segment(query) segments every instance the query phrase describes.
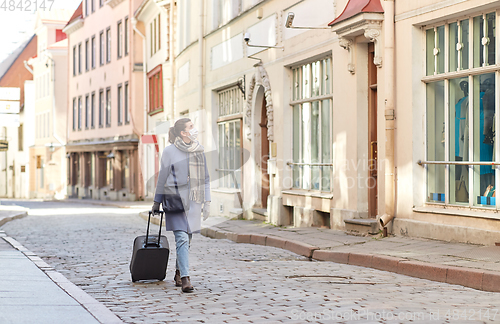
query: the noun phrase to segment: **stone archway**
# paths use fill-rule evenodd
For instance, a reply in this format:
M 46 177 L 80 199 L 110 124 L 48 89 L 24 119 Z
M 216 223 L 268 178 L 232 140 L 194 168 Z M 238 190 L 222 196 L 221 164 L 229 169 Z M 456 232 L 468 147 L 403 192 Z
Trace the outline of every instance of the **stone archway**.
M 249 86 L 247 103 L 245 113 L 246 136 L 249 141 L 252 137 L 252 109 L 255 105 L 254 100 L 254 90 L 260 86 L 264 87 L 264 93 L 266 101 L 267 129 L 267 136 L 269 141 L 273 141 L 274 137 L 273 126 L 274 126 L 272 94 L 269 77 L 261 62 L 255 65 L 256 71 L 251 80 Z

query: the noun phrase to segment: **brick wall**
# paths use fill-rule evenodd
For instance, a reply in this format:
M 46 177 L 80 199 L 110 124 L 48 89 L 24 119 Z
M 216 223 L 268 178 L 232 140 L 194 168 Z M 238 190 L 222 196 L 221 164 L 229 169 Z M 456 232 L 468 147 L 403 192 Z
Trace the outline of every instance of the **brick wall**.
M 35 35 L 31 40 L 13 63 L 9 69 L 0 79 L 0 87 L 17 87 L 21 88 L 21 95 L 20 104 L 22 108 L 24 101 L 24 82 L 27 80 L 33 80 L 33 75 L 26 69 L 24 65 L 24 61 L 28 61 L 29 59 L 37 54 L 37 36 Z

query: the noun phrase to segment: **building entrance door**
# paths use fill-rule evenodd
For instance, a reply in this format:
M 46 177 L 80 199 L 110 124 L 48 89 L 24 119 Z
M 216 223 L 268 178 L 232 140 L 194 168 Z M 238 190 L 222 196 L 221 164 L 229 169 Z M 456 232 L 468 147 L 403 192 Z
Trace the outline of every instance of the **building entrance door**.
M 267 131 L 267 121 L 266 100 L 264 95 L 262 101 L 260 124 L 261 133 L 261 154 L 260 161 L 261 181 L 261 204 L 262 208 L 267 208 L 267 199 L 269 195 L 269 175 L 267 171 L 268 166 L 269 152 L 269 143 Z
M 368 49 L 368 104 L 368 142 L 369 146 L 368 177 L 368 213 L 370 218 L 375 218 L 378 213 L 377 166 L 378 165 L 377 148 L 377 68 L 373 62 L 374 56 L 374 47 L 373 43 L 370 43 Z

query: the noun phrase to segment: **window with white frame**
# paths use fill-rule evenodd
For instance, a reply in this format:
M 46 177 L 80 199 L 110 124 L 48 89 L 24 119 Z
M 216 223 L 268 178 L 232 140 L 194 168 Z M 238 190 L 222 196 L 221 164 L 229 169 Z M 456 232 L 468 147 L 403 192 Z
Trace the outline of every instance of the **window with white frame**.
M 125 82 L 124 89 L 124 114 L 125 124 L 129 124 L 130 122 L 130 117 L 128 109 L 129 109 L 129 99 L 128 101 L 129 86 L 128 82 Z
M 90 42 L 88 38 L 85 42 L 85 70 L 88 71 L 89 71 L 90 67 Z
M 100 65 L 104 65 L 105 59 L 105 42 L 104 33 L 105 32 L 101 31 L 99 37 L 100 45 Z
M 78 130 L 81 130 L 82 128 L 82 96 L 78 97 Z
M 118 84 L 117 91 L 117 113 L 118 125 L 122 125 L 123 123 L 123 112 L 122 114 L 123 108 L 123 88 L 122 84 Z
M 161 16 L 159 13 L 158 16 L 151 21 L 149 29 L 150 29 L 150 56 L 152 56 L 161 49 L 161 24 L 160 22 Z
M 96 65 L 96 42 L 95 35 L 93 35 L 91 39 L 91 68 L 94 69 L 95 69 Z
M 128 37 L 129 32 L 128 31 L 129 19 L 127 15 L 124 20 L 124 55 L 127 56 L 129 52 Z
M 112 62 L 111 61 L 111 30 L 109 26 L 106 30 L 106 63 Z
M 98 115 L 99 123 L 99 127 L 103 127 L 104 125 L 104 105 L 105 107 L 104 91 L 102 88 L 99 92 L 99 117 Z
M 213 26 L 215 29 L 224 25 L 234 18 L 238 16 L 242 11 L 242 0 L 214 0 L 214 12 L 213 19 L 214 17 Z
M 291 104 L 293 117 L 292 153 L 293 159 L 292 166 L 293 182 L 292 187 L 297 189 L 331 191 L 332 161 L 332 107 L 331 58 L 329 57 L 306 64 L 292 68 L 293 80 Z
M 117 24 L 117 57 L 120 58 L 123 56 L 123 49 L 122 45 L 123 41 L 122 36 L 123 38 L 123 25 L 121 19 Z
M 475 15 L 468 18 L 437 25 L 426 30 L 426 77 L 422 78 L 426 85 L 426 142 L 427 202 L 475 207 L 498 208 L 495 197 L 497 176 L 494 164 L 498 160 L 495 147 L 498 141 L 494 126 L 498 122 L 499 110 L 495 90 L 500 70 L 496 65 L 500 63 L 497 58 L 496 12 Z
M 219 157 L 219 187 L 224 188 L 241 188 L 242 145 L 241 137 L 242 125 L 242 117 L 243 105 L 242 94 L 237 86 L 217 92 L 218 104 L 218 119 L 217 123 L 218 127 Z
M 90 107 L 90 98 L 88 93 L 85 98 L 85 129 L 89 129 L 90 121 L 90 112 L 91 114 Z
M 111 88 L 108 87 L 106 90 L 106 127 L 111 127 Z

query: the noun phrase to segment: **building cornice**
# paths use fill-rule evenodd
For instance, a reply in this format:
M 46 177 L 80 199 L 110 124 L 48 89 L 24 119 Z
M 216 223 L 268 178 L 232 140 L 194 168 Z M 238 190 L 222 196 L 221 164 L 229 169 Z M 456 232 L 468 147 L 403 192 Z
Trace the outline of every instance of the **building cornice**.
M 63 32 L 69 35 L 84 26 L 84 19 L 80 18 L 78 18 L 72 22 L 64 28 L 63 27 Z
M 125 0 L 107 0 L 105 4 L 110 6 L 110 7 L 114 9 L 114 8 L 122 2 Z

